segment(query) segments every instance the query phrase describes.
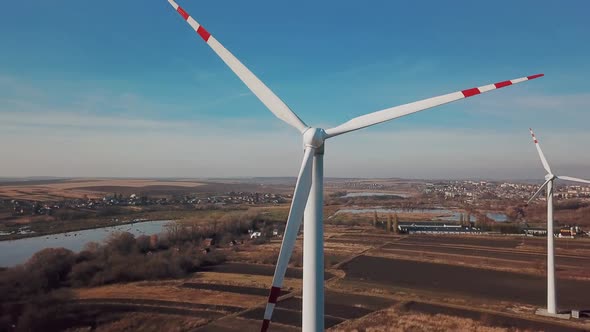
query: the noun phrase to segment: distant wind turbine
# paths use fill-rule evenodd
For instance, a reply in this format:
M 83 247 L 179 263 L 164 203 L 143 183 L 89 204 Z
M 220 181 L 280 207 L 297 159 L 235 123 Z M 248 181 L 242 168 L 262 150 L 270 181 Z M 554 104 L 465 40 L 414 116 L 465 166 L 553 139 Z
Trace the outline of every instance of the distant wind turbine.
M 547 173 L 545 176 L 545 181 L 528 201 L 527 204 L 530 204 L 546 187 L 547 203 L 547 312 L 550 314 L 557 314 L 556 301 L 555 276 L 554 251 L 554 231 L 553 200 L 554 180 L 558 179 L 590 184 L 590 181 L 567 176 L 557 176 L 553 174 L 549 165 L 543 153 L 539 143 L 532 129 L 529 130 L 531 134 L 542 164 Z
M 269 326 L 273 311 L 278 299 L 290 258 L 296 242 L 298 231 L 304 219 L 303 310 L 302 331 L 324 331 L 324 262 L 323 239 L 323 167 L 324 143 L 326 139 L 397 118 L 420 111 L 497 89 L 543 76 L 539 74 L 468 89 L 394 107 L 357 117 L 334 128 L 326 129 L 311 127 L 306 124 L 276 95 L 200 24 L 173 0 L 168 0 L 172 6 L 221 59 L 243 82 L 274 115 L 295 128 L 302 134 L 304 151 L 303 161 L 300 169 L 293 196 L 284 235 L 261 330 L 266 331 Z

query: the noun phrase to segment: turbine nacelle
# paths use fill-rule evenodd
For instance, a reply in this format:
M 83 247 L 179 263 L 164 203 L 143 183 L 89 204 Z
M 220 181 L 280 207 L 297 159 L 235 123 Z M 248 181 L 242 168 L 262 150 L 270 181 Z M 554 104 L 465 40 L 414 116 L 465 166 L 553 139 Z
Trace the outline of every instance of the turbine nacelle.
M 545 180 L 548 181 L 553 180 L 558 177 L 553 174 L 550 173 L 545 175 Z
M 323 128 L 311 128 L 311 127 L 306 129 L 303 133 L 303 139 L 304 147 L 308 147 L 318 149 L 323 146 L 324 142 L 327 137 L 327 135 Z

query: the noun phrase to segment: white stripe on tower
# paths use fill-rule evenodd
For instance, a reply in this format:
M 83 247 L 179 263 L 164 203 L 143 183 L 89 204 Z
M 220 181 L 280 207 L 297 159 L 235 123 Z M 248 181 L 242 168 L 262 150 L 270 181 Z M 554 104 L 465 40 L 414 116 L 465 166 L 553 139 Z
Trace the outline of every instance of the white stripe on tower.
M 267 304 L 265 310 L 263 324 L 260 332 L 266 332 L 270 324 L 270 320 L 279 296 L 280 294 L 281 288 L 273 285 L 270 292 Z M 277 284 L 281 285 L 283 281 L 282 277 L 277 283 Z
M 273 311 L 276 304 L 272 303 L 268 303 L 266 307 L 264 315 L 264 319 L 266 319 L 270 320 L 272 316 Z

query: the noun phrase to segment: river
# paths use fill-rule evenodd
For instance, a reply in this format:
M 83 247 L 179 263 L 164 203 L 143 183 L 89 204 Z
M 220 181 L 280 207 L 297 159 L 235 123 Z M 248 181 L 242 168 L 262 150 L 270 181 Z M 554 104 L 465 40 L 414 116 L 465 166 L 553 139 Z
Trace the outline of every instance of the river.
M 149 221 L 92 229 L 84 230 L 34 237 L 20 239 L 16 240 L 0 241 L 0 266 L 8 267 L 20 264 L 25 262 L 35 253 L 46 248 L 57 248 L 62 247 L 76 252 L 82 250 L 87 242 L 102 242 L 110 235 L 117 232 L 129 232 L 136 236 L 157 234 L 162 232 L 167 224 L 173 222 L 169 220 L 161 220 L 159 221 Z

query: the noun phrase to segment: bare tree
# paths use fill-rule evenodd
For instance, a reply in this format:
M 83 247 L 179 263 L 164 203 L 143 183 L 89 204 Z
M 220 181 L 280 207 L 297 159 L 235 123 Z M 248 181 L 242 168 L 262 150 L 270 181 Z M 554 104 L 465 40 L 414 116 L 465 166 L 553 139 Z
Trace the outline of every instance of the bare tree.
M 388 214 L 387 221 L 387 232 L 391 232 L 392 228 L 392 218 L 391 214 Z

